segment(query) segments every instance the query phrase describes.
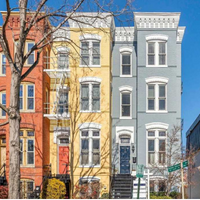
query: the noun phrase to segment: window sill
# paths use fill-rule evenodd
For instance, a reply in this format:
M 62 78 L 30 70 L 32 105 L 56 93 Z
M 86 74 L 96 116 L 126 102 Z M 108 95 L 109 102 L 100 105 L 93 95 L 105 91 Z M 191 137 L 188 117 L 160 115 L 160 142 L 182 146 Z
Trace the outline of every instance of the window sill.
M 34 113 L 36 111 L 34 110 L 20 110 L 20 113 Z
M 120 117 L 120 119 L 132 119 L 132 117 Z
M 79 167 L 84 168 L 100 168 L 102 166 L 98 165 L 79 165 Z
M 6 116 L 0 116 L 0 119 L 6 119 Z
M 132 75 L 120 75 L 120 77 L 132 77 Z
M 20 168 L 34 168 L 36 166 L 34 165 L 20 165 Z
M 101 111 L 90 111 L 80 110 L 81 113 L 101 113 Z
M 167 165 L 161 165 L 154 163 L 156 164 L 150 165 L 152 164 L 148 164 L 146 165 L 150 168 L 156 168 L 154 167 L 163 168 L 167 168 Z
M 0 77 L 6 77 L 6 74 L 0 74 Z
M 162 67 L 160 68 L 164 67 L 166 68 L 167 66 L 168 68 L 168 65 L 146 65 L 146 67 L 152 67 L 157 68 Z
M 100 68 L 102 66 L 100 65 L 79 65 L 79 67 L 83 67 L 96 68 Z
M 168 111 L 146 111 L 146 113 L 156 113 L 160 114 L 158 113 L 163 114 L 161 113 L 165 114 L 163 113 L 168 113 Z

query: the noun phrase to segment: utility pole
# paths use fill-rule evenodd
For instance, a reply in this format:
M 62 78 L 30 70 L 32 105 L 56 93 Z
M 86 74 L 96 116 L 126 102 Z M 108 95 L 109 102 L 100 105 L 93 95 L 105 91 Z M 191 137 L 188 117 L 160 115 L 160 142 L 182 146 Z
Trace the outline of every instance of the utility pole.
M 182 192 L 182 199 L 184 199 L 184 188 L 183 175 L 183 160 L 181 160 L 181 178 Z

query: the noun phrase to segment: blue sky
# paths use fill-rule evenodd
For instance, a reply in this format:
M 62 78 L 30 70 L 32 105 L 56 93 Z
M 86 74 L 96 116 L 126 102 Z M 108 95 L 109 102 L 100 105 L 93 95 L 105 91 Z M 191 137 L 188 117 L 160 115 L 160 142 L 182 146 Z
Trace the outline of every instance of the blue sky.
M 199 62 L 200 54 L 199 50 L 200 40 L 200 4 L 200 0 L 136 0 L 133 4 L 135 11 L 140 12 L 181 12 L 180 26 L 186 26 L 186 30 L 184 38 L 182 44 L 182 78 L 183 84 L 182 107 L 182 118 L 184 119 L 183 140 L 185 137 L 185 133 L 192 123 L 196 118 L 200 112 L 200 77 L 200 69 Z M 57 1 L 53 0 L 49 0 L 49 4 L 53 7 L 57 6 L 61 0 Z M 0 0 L 0 10 L 6 10 L 5 4 L 5 0 Z M 121 6 L 124 4 L 124 0 L 114 0 L 115 4 Z M 11 6 L 16 4 L 17 0 L 11 0 Z M 0 18 L 0 24 L 2 24 L 2 20 Z

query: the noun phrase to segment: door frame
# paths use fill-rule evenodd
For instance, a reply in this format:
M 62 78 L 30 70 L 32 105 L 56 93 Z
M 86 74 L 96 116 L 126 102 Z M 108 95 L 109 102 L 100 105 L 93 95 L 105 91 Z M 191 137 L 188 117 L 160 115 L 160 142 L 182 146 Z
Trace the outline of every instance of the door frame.
M 121 175 L 121 151 L 120 153 L 121 146 L 125 146 L 130 147 L 130 156 L 129 165 L 130 163 L 129 172 L 130 175 L 131 171 L 131 137 L 128 135 L 124 134 L 120 136 L 119 139 L 120 140 L 119 147 L 119 163 L 120 167 L 119 165 L 120 171 L 119 169 Z M 123 138 L 128 138 L 130 140 L 129 143 L 121 143 L 121 139 Z

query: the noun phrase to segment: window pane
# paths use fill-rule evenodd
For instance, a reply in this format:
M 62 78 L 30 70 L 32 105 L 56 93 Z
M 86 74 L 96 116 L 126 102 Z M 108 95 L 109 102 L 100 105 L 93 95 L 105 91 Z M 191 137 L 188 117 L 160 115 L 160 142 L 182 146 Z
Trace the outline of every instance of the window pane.
M 2 94 L 2 102 L 1 102 L 5 107 L 6 105 L 6 94 Z M 2 116 L 6 116 L 6 113 L 3 109 L 2 112 Z
M 125 104 L 129 104 L 130 106 L 130 93 L 122 93 L 122 104 L 124 105 Z
M 122 116 L 130 116 L 130 106 L 122 106 Z
M 165 190 L 165 182 L 163 181 L 159 181 L 159 189 L 158 187 L 159 192 L 164 192 Z
M 165 97 L 165 85 L 159 85 L 159 97 Z
M 95 98 L 99 98 L 100 96 L 100 88 L 99 84 L 96 84 L 92 85 L 93 90 L 92 91 L 92 97 Z
M 81 110 L 89 110 L 89 98 L 88 100 L 86 99 L 82 99 L 81 104 Z
M 130 65 L 130 54 L 122 54 L 122 65 L 126 64 Z
M 89 162 L 89 153 L 87 152 L 82 152 L 81 155 L 81 164 L 84 165 L 88 164 Z
M 121 143 L 130 143 L 130 138 L 121 138 Z
M 97 111 L 100 110 L 100 99 L 93 99 L 92 105 L 92 109 L 93 111 Z
M 159 100 L 159 110 L 165 110 L 165 99 L 161 100 Z
M 21 110 L 22 108 L 23 110 L 23 85 L 20 85 L 20 95 L 19 93 L 20 101 L 20 105 L 19 105 Z
M 60 138 L 60 144 L 68 144 L 69 142 L 69 138 Z
M 34 136 L 34 131 L 28 131 L 27 134 L 27 136 Z
M 81 109 L 84 110 L 89 110 L 89 85 L 81 85 Z
M 82 56 L 81 60 L 81 64 L 84 65 L 89 65 L 89 56 L 84 56 L 86 55 Z
M 148 53 L 153 53 L 151 54 L 155 53 L 155 43 L 150 43 L 149 41 L 148 46 Z
M 28 98 L 28 109 L 34 109 L 34 99 L 32 98 Z
M 6 56 L 4 55 L 2 55 L 2 74 L 6 74 Z
M 27 190 L 30 192 L 34 191 L 33 190 L 33 182 L 27 182 Z
M 93 152 L 92 164 L 96 165 L 100 164 L 100 153 L 98 152 Z
M 34 97 L 34 86 L 32 85 L 28 85 L 28 97 Z
M 100 56 L 93 56 L 93 59 L 92 64 L 95 65 L 100 65 Z
M 29 152 L 27 153 L 28 159 L 28 164 L 34 164 L 34 153 L 33 152 Z
M 155 131 L 148 131 L 148 136 L 155 136 Z
M 83 131 L 82 130 L 81 135 L 85 137 L 89 136 L 89 135 L 88 131 Z
M 20 140 L 20 152 L 21 150 L 20 155 L 20 164 L 23 164 L 23 140 Z
M 59 53 L 58 56 L 58 68 L 61 69 L 66 69 L 68 66 L 68 55 L 65 53 Z
M 154 100 L 150 100 L 149 98 L 148 103 L 148 110 L 154 110 L 155 109 L 155 105 Z
M 93 131 L 93 136 L 99 136 L 99 134 L 100 136 L 99 131 Z
M 165 65 L 166 64 L 165 60 L 166 56 L 164 55 L 159 55 L 159 65 Z
M 89 43 L 87 42 L 82 42 L 81 45 L 82 46 L 81 53 L 84 54 L 89 54 Z
M 155 85 L 148 85 L 148 97 L 150 98 L 154 98 L 155 96 Z
M 130 65 L 122 65 L 122 75 L 130 75 L 131 74 L 130 69 Z
M 159 42 L 159 51 L 160 55 L 161 53 L 165 54 L 165 47 L 166 43 L 161 42 L 163 43 Z
M 164 131 L 159 131 L 159 136 L 166 136 L 166 132 Z
M 93 152 L 95 150 L 99 150 L 100 148 L 99 139 L 93 139 Z
M 34 52 L 33 52 L 29 55 L 28 60 L 28 64 L 33 64 L 34 62 Z M 28 51 L 32 50 L 31 49 L 34 45 L 34 43 L 28 43 Z
M 20 131 L 20 136 L 23 136 L 23 131 Z
M 148 151 L 153 151 L 153 153 L 155 149 L 154 146 L 154 142 L 156 141 L 152 140 L 148 140 Z
M 34 141 L 32 140 L 28 140 L 28 151 L 34 151 Z
M 155 63 L 155 56 L 153 55 L 148 55 L 148 64 L 150 65 L 154 65 Z
M 89 150 L 89 140 L 87 139 L 83 139 L 80 141 L 82 141 L 81 145 L 81 149 L 84 150 Z
M 161 164 L 165 164 L 165 152 L 159 152 L 159 163 Z
M 98 42 L 94 42 L 92 43 L 93 45 L 93 54 L 100 54 L 100 43 Z
M 153 164 L 155 163 L 155 153 L 153 152 L 149 152 L 148 155 L 148 163 Z
M 165 151 L 165 140 L 159 140 L 159 151 Z

